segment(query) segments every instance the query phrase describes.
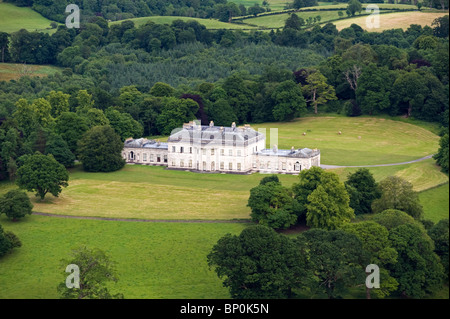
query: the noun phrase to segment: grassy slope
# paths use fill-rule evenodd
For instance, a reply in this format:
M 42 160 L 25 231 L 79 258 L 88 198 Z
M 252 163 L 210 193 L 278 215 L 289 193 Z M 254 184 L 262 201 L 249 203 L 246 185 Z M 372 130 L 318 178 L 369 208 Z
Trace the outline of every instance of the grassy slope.
M 0 81 L 16 80 L 23 76 L 27 75 L 32 77 L 36 76 L 43 77 L 54 74 L 62 69 L 54 66 L 46 65 L 28 65 L 9 63 L 0 63 Z
M 144 17 L 129 19 L 135 23 L 135 26 L 139 26 L 144 24 L 150 21 L 154 22 L 158 24 L 170 24 L 174 21 L 180 19 L 184 21 L 189 21 L 193 20 L 203 25 L 209 29 L 252 29 L 253 27 L 245 25 L 233 24 L 223 22 L 213 19 L 205 19 L 184 17 L 170 16 L 151 16 L 149 17 Z M 121 23 L 126 20 L 122 20 L 116 21 L 109 23 L 112 25 Z
M 52 21 L 42 16 L 28 7 L 17 7 L 13 5 L 8 3 L 4 3 L 0 1 L 0 31 L 11 33 L 12 32 L 18 31 L 21 29 L 26 29 L 30 31 L 52 32 L 52 29 L 50 29 L 50 24 Z
M 354 23 L 369 31 L 380 32 L 389 29 L 401 28 L 406 30 L 411 24 L 418 24 L 422 26 L 426 25 L 430 26 L 434 19 L 441 17 L 449 13 L 436 13 L 414 12 L 400 12 L 396 13 L 392 13 L 384 14 L 380 15 L 380 27 L 378 28 L 368 29 L 366 26 L 366 17 L 357 17 L 333 22 L 336 26 L 339 31 L 349 26 Z
M 60 260 L 68 257 L 71 249 L 84 245 L 92 248 L 96 247 L 106 251 L 117 264 L 119 282 L 111 287 L 115 291 L 122 292 L 127 299 L 136 298 L 229 298 L 228 290 L 224 288 L 214 272 L 208 269 L 206 257 L 217 240 L 227 233 L 239 234 L 245 226 L 241 224 L 180 224 L 123 222 L 80 220 L 74 221 L 66 219 L 33 216 L 29 216 L 24 220 L 15 224 L 1 217 L 0 222 L 4 228 L 15 233 L 21 239 L 23 246 L 0 260 L 0 299 L 9 298 L 58 298 L 56 286 L 65 280 L 64 266 L 60 265 Z
M 425 191 L 420 193 L 419 196 L 421 202 L 424 208 L 424 218 L 429 219 L 435 222 L 435 223 L 442 219 L 449 218 L 449 184 L 447 184 L 431 189 Z

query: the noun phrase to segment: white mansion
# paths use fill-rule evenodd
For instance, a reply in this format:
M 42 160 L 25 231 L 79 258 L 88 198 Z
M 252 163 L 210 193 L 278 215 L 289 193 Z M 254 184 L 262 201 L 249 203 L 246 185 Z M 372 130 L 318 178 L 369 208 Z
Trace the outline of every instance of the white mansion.
M 255 172 L 268 173 L 279 173 L 298 174 L 301 170 L 310 168 L 314 166 L 320 166 L 320 150 L 307 148 L 284 150 L 278 149 L 275 144 L 272 149 L 266 149 L 266 138 L 264 134 L 253 129 L 248 125 L 237 127 L 234 122 L 231 127 L 217 127 L 212 121 L 209 126 L 202 126 L 194 121 L 183 125 L 183 127 L 174 130 L 166 143 L 143 138 L 137 139 L 130 138 L 125 141 L 122 156 L 129 163 L 166 166 L 170 169 L 174 169 L 207 172 L 237 173 L 246 174 Z

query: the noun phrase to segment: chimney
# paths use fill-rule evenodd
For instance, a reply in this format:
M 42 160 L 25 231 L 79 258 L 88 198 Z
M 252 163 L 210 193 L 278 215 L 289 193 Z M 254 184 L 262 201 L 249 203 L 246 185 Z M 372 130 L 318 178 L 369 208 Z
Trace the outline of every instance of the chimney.
M 236 123 L 234 122 L 232 122 L 231 127 L 233 130 L 236 128 Z
M 276 144 L 274 144 L 273 147 L 273 153 L 277 153 L 278 152 L 278 148 Z
M 210 128 L 214 127 L 214 122 L 212 121 L 211 120 L 209 126 Z

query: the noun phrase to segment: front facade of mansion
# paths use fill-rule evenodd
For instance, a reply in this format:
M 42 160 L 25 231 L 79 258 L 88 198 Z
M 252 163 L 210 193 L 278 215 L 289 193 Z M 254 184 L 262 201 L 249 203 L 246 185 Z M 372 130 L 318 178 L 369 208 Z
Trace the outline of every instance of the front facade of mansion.
M 314 166 L 320 166 L 320 150 L 307 148 L 299 149 L 281 150 L 275 145 L 270 149 L 266 149 L 266 138 L 264 133 L 253 130 L 248 124 L 237 128 L 234 122 L 231 127 L 217 127 L 212 121 L 209 126 L 202 126 L 194 121 L 183 125 L 183 127 L 174 130 L 166 143 L 142 138 L 138 139 L 126 139 L 122 155 L 126 162 L 131 164 L 154 165 L 166 166 L 171 169 L 187 170 L 201 172 L 232 173 L 248 174 L 255 172 L 279 174 L 277 173 L 297 174 L 304 169 L 308 169 Z

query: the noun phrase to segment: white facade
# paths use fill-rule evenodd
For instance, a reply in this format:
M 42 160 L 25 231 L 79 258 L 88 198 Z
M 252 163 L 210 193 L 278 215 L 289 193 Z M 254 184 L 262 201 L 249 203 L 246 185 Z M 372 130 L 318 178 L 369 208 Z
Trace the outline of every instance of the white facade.
M 170 169 L 175 169 L 208 172 L 239 173 L 250 173 L 254 172 L 269 173 L 283 173 L 296 174 L 304 169 L 308 169 L 314 166 L 320 166 L 320 150 L 302 149 L 278 150 L 275 145 L 273 149 L 266 149 L 266 140 L 265 135 L 252 129 L 249 125 L 238 127 L 233 123 L 231 127 L 216 127 L 212 121 L 209 126 L 202 126 L 190 121 L 181 128 L 174 130 L 166 143 L 160 143 L 156 141 L 144 139 L 126 139 L 122 156 L 128 163 L 166 166 Z

